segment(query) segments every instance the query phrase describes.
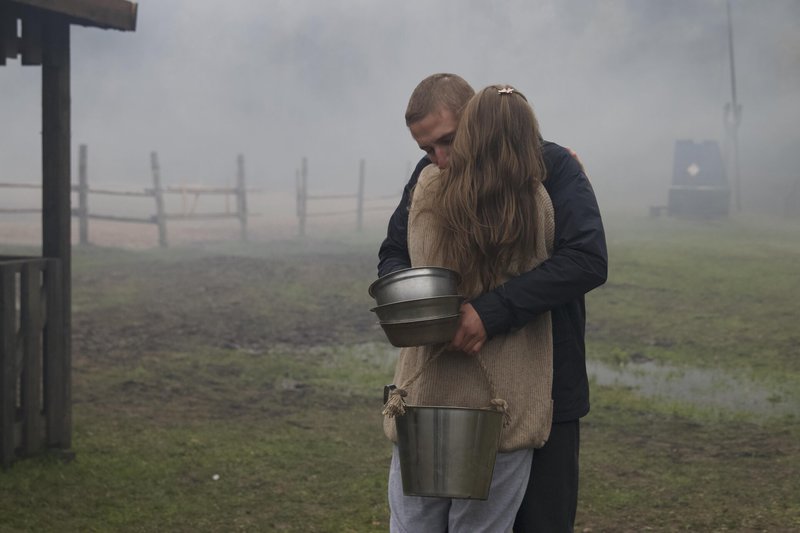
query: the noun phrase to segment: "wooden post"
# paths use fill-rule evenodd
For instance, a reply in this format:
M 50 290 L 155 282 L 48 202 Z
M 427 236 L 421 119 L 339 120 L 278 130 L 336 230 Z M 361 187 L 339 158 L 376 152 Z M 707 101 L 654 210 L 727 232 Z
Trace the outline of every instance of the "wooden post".
M 42 252 L 44 257 L 57 258 L 60 267 L 61 293 L 55 304 L 61 309 L 61 315 L 58 319 L 61 336 L 57 341 L 63 349 L 58 366 L 59 375 L 62 380 L 61 411 L 58 415 L 62 418 L 61 433 L 54 439 L 57 446 L 66 449 L 71 447 L 71 267 L 71 145 L 70 82 L 70 24 L 61 15 L 43 14 L 42 119 L 42 158 L 43 162 L 42 211 Z
M 735 70 L 734 47 L 731 11 L 730 0 L 726 2 L 727 13 L 729 50 L 730 70 L 732 97 L 731 102 L 727 103 L 724 108 L 725 112 L 726 126 L 729 136 L 729 140 L 732 144 L 732 150 L 734 182 L 734 194 L 735 208 L 738 213 L 742 210 L 741 193 L 741 179 L 739 161 L 739 152 L 738 131 L 741 121 L 741 106 L 737 100 L 737 91 Z
M 164 209 L 163 192 L 160 177 L 160 171 L 157 154 L 154 150 L 151 154 L 151 165 L 153 177 L 153 190 L 156 206 L 156 222 L 158 226 L 159 242 L 160 247 L 164 248 L 168 247 L 166 229 L 166 218 Z
M 44 285 L 47 304 L 43 340 L 44 356 L 43 367 L 44 401 L 44 409 L 46 417 L 46 437 L 47 445 L 53 447 L 58 446 L 61 436 L 64 432 L 63 403 L 61 399 L 64 393 L 63 369 L 59 363 L 63 356 L 63 347 L 60 341 L 63 334 L 60 316 L 64 313 L 60 306 L 61 302 L 57 296 L 61 291 L 61 272 L 58 259 L 45 259 L 44 276 Z
M 43 428 L 41 422 L 42 405 L 41 399 L 42 360 L 41 355 L 42 309 L 40 263 L 28 260 L 22 267 L 20 289 L 20 326 L 22 334 L 22 353 L 21 404 L 23 416 L 23 451 L 25 455 L 33 455 L 42 449 L 43 441 Z
M 786 217 L 800 214 L 800 175 L 791 183 L 789 193 L 785 196 L 785 200 L 784 208 Z
M 78 211 L 79 215 L 79 244 L 84 245 L 89 244 L 88 235 L 88 185 L 87 162 L 87 147 L 84 143 L 79 146 L 79 164 L 78 168 L 79 172 L 79 207 Z
M 361 232 L 363 228 L 364 195 L 365 183 L 365 160 L 361 158 L 359 168 L 359 177 L 357 201 L 357 231 Z
M 14 437 L 15 417 L 17 393 L 16 388 L 16 311 L 15 307 L 16 297 L 16 277 L 13 269 L 0 263 L 0 463 L 6 469 L 14 459 L 15 444 Z
M 302 237 L 304 232 L 304 228 L 303 219 L 301 211 L 301 179 L 300 177 L 301 173 L 301 169 L 296 169 L 295 172 L 296 200 L 296 214 L 298 218 L 298 235 Z
M 240 224 L 240 237 L 242 241 L 247 241 L 247 205 L 246 198 L 245 175 L 244 157 L 243 154 L 239 154 L 237 158 L 237 212 Z
M 299 236 L 304 238 L 306 229 L 307 205 L 307 161 L 306 157 L 303 157 L 297 187 L 297 210 L 299 221 Z

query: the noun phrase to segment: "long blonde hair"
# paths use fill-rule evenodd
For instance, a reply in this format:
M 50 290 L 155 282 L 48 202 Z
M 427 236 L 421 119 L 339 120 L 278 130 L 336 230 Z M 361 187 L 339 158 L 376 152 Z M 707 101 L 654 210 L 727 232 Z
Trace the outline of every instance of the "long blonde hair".
M 465 107 L 451 149 L 448 168 L 442 171 L 438 179 L 437 196 L 430 208 L 434 221 L 440 225 L 436 245 L 444 265 L 462 274 L 462 291 L 470 297 L 490 290 L 512 276 L 522 273 L 534 243 L 537 217 L 535 195 L 546 175 L 541 149 L 541 138 L 536 118 L 524 95 L 512 87 L 504 85 L 492 85 L 478 92 Z

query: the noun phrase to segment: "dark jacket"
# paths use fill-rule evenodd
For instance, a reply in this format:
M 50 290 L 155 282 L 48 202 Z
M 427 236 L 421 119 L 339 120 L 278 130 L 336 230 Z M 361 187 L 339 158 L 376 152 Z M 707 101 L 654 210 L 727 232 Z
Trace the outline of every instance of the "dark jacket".
M 554 422 L 561 422 L 580 418 L 589 412 L 589 391 L 585 360 L 585 293 L 607 281 L 607 252 L 603 225 L 593 189 L 579 162 L 564 148 L 554 143 L 543 141 L 543 153 L 547 174 L 544 184 L 553 204 L 555 216 L 555 236 L 553 256 L 534 269 L 515 278 L 471 301 L 490 337 L 521 327 L 534 316 L 547 310 L 552 311 L 554 372 L 553 382 Z M 408 205 L 411 192 L 421 171 L 430 161 L 425 157 L 420 161 L 406 186 L 400 203 L 390 219 L 386 238 L 380 247 L 378 271 L 379 277 L 410 265 L 407 243 Z

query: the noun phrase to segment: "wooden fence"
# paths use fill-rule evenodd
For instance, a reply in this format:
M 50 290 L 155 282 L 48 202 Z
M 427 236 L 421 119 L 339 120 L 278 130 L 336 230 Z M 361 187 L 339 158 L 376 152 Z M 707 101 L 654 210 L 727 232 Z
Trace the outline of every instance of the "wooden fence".
M 307 158 L 303 157 L 301 163 L 301 167 L 296 172 L 296 212 L 298 219 L 298 233 L 302 238 L 306 233 L 306 224 L 308 217 L 323 217 L 355 213 L 356 217 L 355 224 L 356 230 L 360 232 L 363 228 L 364 213 L 368 211 L 389 211 L 394 210 L 401 195 L 397 194 L 371 197 L 365 197 L 365 162 L 362 158 L 359 163 L 359 172 L 357 192 L 353 194 L 308 194 L 308 171 Z M 308 202 L 316 200 L 350 200 L 355 202 L 355 206 L 351 208 L 344 208 L 334 211 L 309 212 Z M 366 205 L 370 202 L 384 202 L 384 205 Z M 385 204 L 389 200 L 395 200 L 394 204 Z
M 49 447 L 58 447 L 69 440 L 71 421 L 70 407 L 69 353 L 64 342 L 63 317 L 61 306 L 61 285 L 59 260 L 50 258 L 20 257 L 2 256 L 0 260 L 0 463 L 5 469 L 17 458 L 33 455 Z
M 152 224 L 157 226 L 159 246 L 167 248 L 167 221 L 235 218 L 239 221 L 241 241 L 247 241 L 247 224 L 248 220 L 247 199 L 248 190 L 245 186 L 244 157 L 240 154 L 237 158 L 237 166 L 236 187 L 232 187 L 162 186 L 161 176 L 157 153 L 151 152 L 151 164 L 153 187 L 137 191 L 114 190 L 89 187 L 88 179 L 87 150 L 86 145 L 80 145 L 79 150 L 78 175 L 78 185 L 72 185 L 72 191 L 78 193 L 78 206 L 72 210 L 72 216 L 78 218 L 80 244 L 89 244 L 89 219 L 128 223 Z M 155 205 L 155 214 L 144 217 L 124 216 L 89 212 L 89 194 L 101 196 L 152 198 Z M 193 197 L 195 206 L 200 195 L 217 195 L 234 196 L 236 200 L 235 212 L 226 208 L 226 212 L 206 213 L 194 213 L 194 206 L 190 212 L 168 213 L 165 208 L 165 195 L 181 195 L 184 199 L 184 208 L 186 198 Z M 0 213 L 41 213 L 41 208 L 0 208 Z M 0 183 L 0 188 L 16 188 L 41 189 L 41 185 L 6 183 Z

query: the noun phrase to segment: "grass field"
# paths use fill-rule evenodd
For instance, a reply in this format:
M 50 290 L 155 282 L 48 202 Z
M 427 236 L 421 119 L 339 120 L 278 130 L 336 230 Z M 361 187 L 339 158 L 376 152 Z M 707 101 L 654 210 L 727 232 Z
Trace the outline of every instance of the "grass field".
M 74 249 L 73 338 L 74 459 L 51 455 L 17 462 L 0 475 L 0 532 L 213 531 L 368 532 L 388 530 L 385 488 L 390 446 L 381 432 L 381 388 L 391 380 L 395 353 L 373 321 L 366 289 L 375 276 L 376 234 L 265 242 L 248 245 L 232 242 L 171 249 L 130 251 L 96 247 Z M 587 355 L 593 364 L 629 377 L 625 383 L 593 379 L 591 413 L 582 421 L 581 488 L 576 530 L 586 532 L 697 531 L 800 531 L 800 329 L 796 326 L 800 280 L 800 222 L 743 219 L 709 222 L 662 219 L 607 218 L 611 271 L 608 283 L 588 296 Z M 690 376 L 701 373 L 733 379 L 709 382 L 713 398 L 762 397 L 760 407 L 714 400 L 680 387 Z M 654 390 L 646 376 L 653 369 L 668 370 L 662 379 L 677 387 Z

